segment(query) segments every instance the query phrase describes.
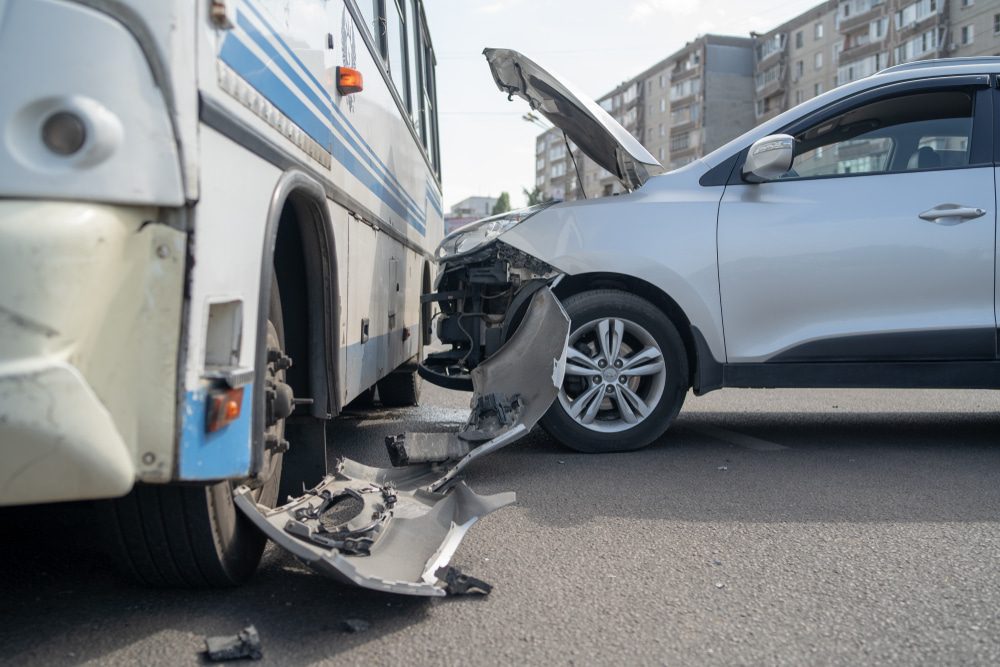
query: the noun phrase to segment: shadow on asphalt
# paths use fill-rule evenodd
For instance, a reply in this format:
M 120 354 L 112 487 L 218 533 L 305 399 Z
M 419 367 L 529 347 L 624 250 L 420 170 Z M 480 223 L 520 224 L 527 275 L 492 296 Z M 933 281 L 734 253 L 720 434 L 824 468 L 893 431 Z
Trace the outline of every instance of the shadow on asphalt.
M 595 516 L 699 522 L 874 522 L 997 521 L 1000 504 L 1000 418 L 982 414 L 782 413 L 691 413 L 682 414 L 672 431 L 644 451 L 615 455 L 584 455 L 562 448 L 539 429 L 520 443 L 470 467 L 468 482 L 480 492 L 517 490 L 519 507 L 541 527 L 583 524 Z M 95 660 L 166 628 L 196 635 L 232 634 L 249 622 L 257 625 L 267 655 L 293 654 L 303 659 L 328 657 L 423 621 L 433 604 L 489 604 L 472 599 L 439 601 L 388 595 L 343 587 L 314 574 L 271 546 L 259 573 L 247 586 L 227 591 L 145 591 L 119 579 L 95 538 L 93 508 L 83 503 L 2 510 L 0 518 L 4 547 L 0 552 L 0 576 L 4 582 L 0 614 L 2 661 L 23 662 L 36 646 L 66 635 L 100 633 L 100 640 L 85 644 L 69 661 Z M 384 410 L 338 421 L 331 430 L 331 453 L 386 466 L 383 437 L 398 431 L 401 416 L 411 430 L 458 427 L 453 415 Z M 777 451 L 758 451 L 699 431 L 703 428 L 727 429 L 787 447 Z M 339 623 L 348 618 L 379 618 L 368 632 L 344 634 Z M 163 628 L 161 618 L 170 618 L 175 627 Z

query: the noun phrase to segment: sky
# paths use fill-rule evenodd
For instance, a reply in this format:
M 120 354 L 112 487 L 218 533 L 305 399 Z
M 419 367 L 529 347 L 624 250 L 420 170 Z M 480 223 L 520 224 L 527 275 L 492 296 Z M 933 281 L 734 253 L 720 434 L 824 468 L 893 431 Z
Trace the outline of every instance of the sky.
M 481 50 L 487 47 L 515 48 L 595 98 L 666 57 L 700 34 L 710 33 L 748 36 L 751 31 L 765 32 L 818 4 L 817 0 L 569 0 L 426 0 L 425 9 L 438 61 L 437 78 L 444 200 L 447 207 L 471 195 L 495 196 L 507 190 L 515 207 L 525 201 L 521 189 L 534 187 L 535 138 L 543 129 L 520 118 L 529 110 L 526 101 L 516 97 L 511 103 L 496 88 Z

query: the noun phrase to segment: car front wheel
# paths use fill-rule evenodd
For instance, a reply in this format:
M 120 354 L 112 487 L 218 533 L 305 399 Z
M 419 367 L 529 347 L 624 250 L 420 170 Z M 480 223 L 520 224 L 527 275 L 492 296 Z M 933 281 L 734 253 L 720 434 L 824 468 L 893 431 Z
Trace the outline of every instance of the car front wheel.
M 665 432 L 679 412 L 689 386 L 687 359 L 682 339 L 670 319 L 651 303 L 631 293 L 615 290 L 592 290 L 568 297 L 563 302 L 571 323 L 565 378 L 558 397 L 541 422 L 546 431 L 562 444 L 578 451 L 591 453 L 629 451 L 647 446 Z

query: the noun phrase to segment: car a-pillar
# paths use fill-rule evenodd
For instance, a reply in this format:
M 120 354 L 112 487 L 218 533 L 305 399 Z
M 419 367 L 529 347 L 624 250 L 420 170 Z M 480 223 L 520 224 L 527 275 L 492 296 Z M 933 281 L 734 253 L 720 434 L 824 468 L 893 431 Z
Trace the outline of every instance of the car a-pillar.
M 323 189 L 311 178 L 298 172 L 287 172 L 279 181 L 271 202 L 262 256 L 252 385 L 244 385 L 241 410 L 233 407 L 234 420 L 213 430 L 212 403 L 216 394 L 226 395 L 224 381 L 186 396 L 180 438 L 179 484 L 139 485 L 126 497 L 101 503 L 108 545 L 124 571 L 141 584 L 164 587 L 216 587 L 237 585 L 256 571 L 266 539 L 234 505 L 232 491 L 239 483 L 252 487 L 256 502 L 270 507 L 291 488 L 298 496 L 303 485 L 314 486 L 326 472 L 325 423 L 339 408 L 334 399 L 335 361 L 328 350 L 336 350 L 336 286 L 335 248 Z M 216 454 L 198 460 L 199 471 L 184 463 L 184 448 L 200 445 Z

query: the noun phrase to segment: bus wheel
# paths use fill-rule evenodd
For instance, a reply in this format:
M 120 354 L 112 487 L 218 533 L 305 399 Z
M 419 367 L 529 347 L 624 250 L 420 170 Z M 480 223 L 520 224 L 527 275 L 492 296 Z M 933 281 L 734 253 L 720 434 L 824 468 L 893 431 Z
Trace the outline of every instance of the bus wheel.
M 125 497 L 99 503 L 110 549 L 124 573 L 141 584 L 158 587 L 228 587 L 242 583 L 255 572 L 267 540 L 233 504 L 233 490 L 240 481 L 224 481 L 213 484 L 138 485 Z M 272 362 L 283 357 L 284 339 L 278 283 L 273 280 L 267 328 L 268 364 L 266 381 L 269 386 L 285 381 L 282 364 Z M 283 454 L 279 448 L 268 448 L 255 494 L 258 503 L 273 507 L 277 499 Z M 281 443 L 284 433 L 284 418 L 269 419 L 265 441 Z M 265 404 L 254 408 L 268 412 Z
M 378 394 L 382 404 L 387 407 L 406 407 L 419 405 L 422 381 L 416 370 L 402 369 L 390 374 L 378 382 Z

